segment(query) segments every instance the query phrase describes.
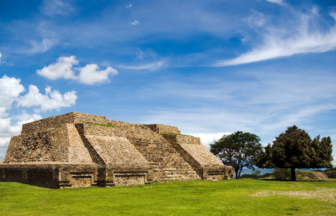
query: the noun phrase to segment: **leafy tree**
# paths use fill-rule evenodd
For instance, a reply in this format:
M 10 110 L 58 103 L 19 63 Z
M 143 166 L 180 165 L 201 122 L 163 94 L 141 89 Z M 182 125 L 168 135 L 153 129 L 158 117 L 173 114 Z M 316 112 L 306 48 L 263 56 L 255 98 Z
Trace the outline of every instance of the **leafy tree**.
M 256 169 L 254 171 L 253 169 L 253 174 L 257 176 L 259 176 L 261 173 L 261 171 Z
M 243 133 L 242 131 L 238 131 L 229 135 L 225 135 L 221 138 L 210 145 L 210 151 L 214 154 L 226 165 L 231 165 L 235 170 L 236 179 L 239 179 L 242 169 L 245 167 L 253 169 L 255 159 L 258 155 L 261 150 L 262 152 L 262 146 L 260 143 L 260 139 L 257 135 L 249 133 Z
M 288 127 L 285 133 L 281 133 L 273 142 L 273 145 L 268 144 L 260 154 L 257 160 L 256 165 L 260 168 L 291 168 L 291 180 L 294 181 L 296 180 L 295 171 L 296 168 L 317 168 L 332 167 L 331 161 L 334 159 L 331 155 L 332 151 L 331 141 L 330 137 L 323 137 L 320 141 L 320 136 L 318 136 L 312 140 L 306 131 L 300 129 L 295 125 L 292 127 Z

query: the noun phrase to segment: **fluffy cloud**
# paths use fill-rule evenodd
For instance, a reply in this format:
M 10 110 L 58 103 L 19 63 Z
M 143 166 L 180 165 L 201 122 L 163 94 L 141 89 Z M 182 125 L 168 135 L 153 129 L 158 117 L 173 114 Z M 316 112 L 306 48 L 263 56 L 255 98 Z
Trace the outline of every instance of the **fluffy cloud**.
M 0 80 L 0 108 L 2 107 L 5 109 L 10 109 L 12 104 L 24 90 L 24 88 L 20 83 L 20 79 L 13 78 L 7 77 L 5 74 Z
M 130 3 L 125 7 L 127 8 L 131 8 L 132 6 L 132 4 Z
M 37 73 L 42 76 L 48 79 L 55 80 L 59 78 L 70 79 L 76 79 L 75 73 L 72 69 L 73 65 L 77 65 L 78 61 L 76 60 L 75 56 L 71 56 L 69 57 L 60 57 L 58 58 L 56 63 L 53 63 L 48 66 L 45 67 L 40 70 L 37 70 Z
M 78 65 L 78 61 L 74 55 L 69 57 L 61 57 L 57 59 L 56 63 L 53 63 L 48 66 L 46 66 L 40 70 L 36 70 L 38 74 L 48 79 L 55 80 L 60 78 L 78 80 L 82 83 L 92 85 L 96 83 L 109 83 L 109 75 L 118 75 L 118 70 L 108 67 L 104 70 L 99 71 L 99 66 L 95 64 L 88 64 L 82 68 L 74 68 L 76 70 L 80 71 L 77 77 L 73 70 L 73 65 Z
M 223 66 L 244 64 L 278 58 L 290 56 L 297 54 L 308 53 L 318 53 L 330 51 L 336 49 L 336 25 L 331 27 L 328 32 L 322 32 L 317 29 L 313 29 L 310 23 L 318 16 L 312 12 L 310 15 L 298 14 L 300 21 L 299 25 L 289 31 L 287 25 L 282 29 L 273 30 L 274 28 L 269 29 L 262 35 L 263 41 L 261 45 L 254 48 L 249 52 L 243 54 L 233 59 L 216 62 L 215 66 Z
M 104 70 L 99 71 L 99 66 L 95 64 L 89 64 L 84 67 L 80 69 L 79 79 L 81 83 L 83 83 L 91 85 L 96 83 L 100 83 L 109 82 L 108 75 L 109 77 L 109 74 L 115 75 L 119 74 L 117 70 L 110 67 L 108 67 Z
M 56 109 L 58 110 L 62 107 L 69 107 L 73 105 L 75 105 L 77 97 L 75 91 L 68 92 L 63 95 L 61 94 L 56 90 L 51 91 L 51 87 L 47 87 L 45 90 L 46 94 L 44 95 L 40 93 L 39 94 L 39 89 L 35 86 L 30 84 L 29 89 L 29 93 L 21 97 L 17 100 L 18 102 L 18 106 L 27 107 L 38 106 L 42 107 L 36 111 L 44 111 Z
M 3 146 L 7 146 L 9 144 L 10 138 L 11 137 L 0 137 L 0 147 Z

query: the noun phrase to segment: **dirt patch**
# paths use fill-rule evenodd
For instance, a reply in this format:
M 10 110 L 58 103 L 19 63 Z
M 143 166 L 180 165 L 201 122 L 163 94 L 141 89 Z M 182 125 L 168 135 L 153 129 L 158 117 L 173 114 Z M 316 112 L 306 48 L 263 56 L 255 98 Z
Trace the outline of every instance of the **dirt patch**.
M 336 192 L 336 188 L 319 188 L 315 191 L 275 191 L 267 190 L 259 192 L 250 196 L 255 197 L 259 197 L 278 196 L 291 196 L 303 199 L 316 199 L 322 201 L 326 201 L 336 203 L 336 198 L 335 200 Z

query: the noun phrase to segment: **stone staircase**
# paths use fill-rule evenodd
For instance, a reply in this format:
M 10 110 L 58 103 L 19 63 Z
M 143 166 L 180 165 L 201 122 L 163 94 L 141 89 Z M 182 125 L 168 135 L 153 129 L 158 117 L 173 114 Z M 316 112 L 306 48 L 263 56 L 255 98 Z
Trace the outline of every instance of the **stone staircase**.
M 161 182 L 179 180 L 189 180 L 202 179 L 194 170 L 191 165 L 185 161 L 173 146 L 162 136 L 154 132 L 150 128 L 140 125 L 142 126 L 133 125 L 132 131 L 136 131 L 137 134 L 127 133 L 127 138 L 135 147 L 146 159 L 149 163 L 150 168 L 148 172 L 147 183 L 156 182 Z M 119 126 L 123 127 L 122 125 Z

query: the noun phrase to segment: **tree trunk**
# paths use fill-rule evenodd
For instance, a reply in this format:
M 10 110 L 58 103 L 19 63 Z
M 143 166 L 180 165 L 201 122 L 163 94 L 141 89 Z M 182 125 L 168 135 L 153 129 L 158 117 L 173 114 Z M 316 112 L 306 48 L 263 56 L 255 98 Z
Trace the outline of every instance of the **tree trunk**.
M 291 167 L 291 181 L 296 181 L 295 170 L 295 168 Z

